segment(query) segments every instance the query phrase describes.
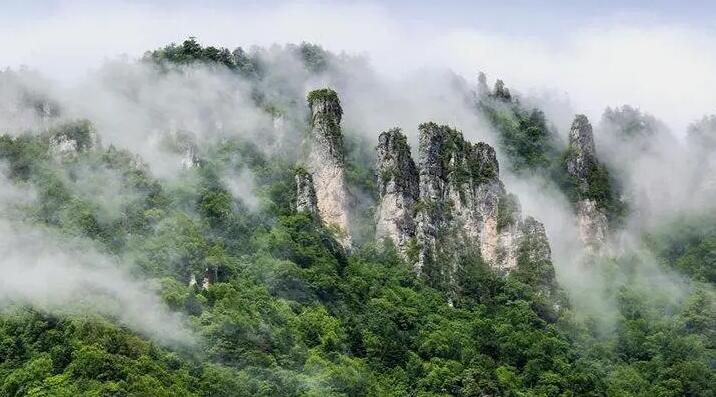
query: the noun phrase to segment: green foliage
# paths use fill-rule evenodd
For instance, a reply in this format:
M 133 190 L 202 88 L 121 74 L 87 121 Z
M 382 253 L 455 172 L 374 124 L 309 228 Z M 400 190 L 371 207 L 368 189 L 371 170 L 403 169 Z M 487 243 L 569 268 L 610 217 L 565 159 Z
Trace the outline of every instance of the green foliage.
M 498 204 L 497 227 L 497 231 L 500 232 L 505 228 L 514 224 L 516 220 L 516 215 L 518 215 L 520 209 L 518 200 L 514 194 L 508 193 L 499 198 Z
M 76 314 L 53 315 L 14 304 L 0 312 L 0 396 L 488 396 L 713 395 L 716 330 L 713 289 L 707 284 L 693 283 L 684 296 L 672 299 L 653 293 L 653 285 L 637 284 L 633 262 L 621 257 L 611 284 L 618 293 L 613 333 L 602 333 L 601 318 L 582 318 L 570 312 L 554 282 L 553 266 L 547 259 L 535 260 L 528 255 L 539 241 L 526 239 L 521 247 L 517 269 L 507 276 L 497 274 L 473 252 L 444 249 L 452 255 L 424 268 L 425 272 L 439 271 L 448 259 L 456 265 L 457 291 L 446 291 L 440 283 L 429 285 L 410 268 L 417 258 L 417 241 L 410 241 L 407 262 L 392 247 L 374 243 L 369 231 L 348 255 L 329 232 L 305 214 L 294 214 L 296 164 L 282 153 L 267 155 L 252 143 L 231 138 L 205 147 L 207 161 L 171 180 L 155 179 L 130 152 L 114 149 L 83 151 L 70 161 L 58 161 L 48 155 L 48 141 L 34 135 L 0 136 L 0 157 L 12 182 L 35 189 L 37 196 L 18 209 L 20 217 L 69 237 L 90 240 L 103 252 L 121 259 L 137 277 L 156 281 L 164 303 L 187 316 L 201 343 L 191 348 L 161 346 L 107 318 Z M 651 233 L 646 241 L 664 267 L 674 268 L 693 279 L 713 284 L 714 221 L 686 219 Z M 522 112 L 511 98 L 492 108 L 518 171 L 549 170 L 561 160 L 540 112 Z M 214 62 L 244 73 L 258 63 L 238 49 L 227 59 L 227 51 L 200 46 L 192 38 L 180 46 L 173 45 L 147 55 L 148 60 L 169 64 Z M 365 205 L 358 216 L 367 225 L 373 222 L 370 210 L 376 193 L 369 144 L 350 135 L 346 140 L 347 181 Z M 223 175 L 247 169 L 255 179 L 257 204 L 254 208 L 231 194 Z M 591 177 L 595 191 L 578 192 L 608 203 L 615 195 L 605 171 L 596 169 Z M 498 228 L 510 226 L 517 203 L 508 195 L 499 201 Z M 492 178 L 498 170 L 472 163 L 458 178 Z M 322 50 L 307 45 L 303 57 L 318 70 L 324 67 Z M 456 132 L 442 155 L 469 151 Z M 201 279 L 208 271 L 214 276 L 208 288 L 187 285 L 191 275 Z M 436 204 L 423 199 L 417 209 L 429 210 Z M 76 132 L 90 131 L 80 125 Z
M 322 88 L 324 89 L 319 89 L 311 91 L 307 96 L 307 100 L 309 105 L 311 105 L 318 101 L 336 103 L 340 103 L 337 93 L 333 90 L 329 88 Z
M 317 45 L 304 42 L 298 46 L 298 52 L 303 63 L 308 70 L 314 73 L 324 72 L 327 69 L 328 65 L 329 54 L 321 47 Z
M 509 160 L 509 165 L 513 171 L 520 173 L 547 170 L 559 155 L 558 153 L 556 135 L 552 128 L 548 126 L 543 112 L 537 109 L 525 110 L 519 102 L 511 103 L 505 103 L 485 98 L 478 105 L 479 110 L 484 114 L 499 133 L 500 145 Z
M 499 100 L 492 96 L 483 98 L 477 103 L 478 110 L 485 115 L 499 134 L 500 145 L 508 160 L 508 165 L 517 173 L 530 173 L 544 176 L 565 194 L 571 203 L 584 199 L 594 199 L 599 207 L 605 211 L 610 222 L 615 225 L 619 224 L 627 213 L 627 207 L 620 197 L 619 185 L 603 164 L 597 164 L 590 172 L 588 178 L 588 187 L 584 189 L 577 180 L 566 172 L 566 163 L 573 154 L 569 149 L 561 149 L 556 133 L 552 127 L 548 126 L 543 112 L 536 108 L 528 110 L 517 100 L 503 98 Z M 642 115 L 636 110 L 629 108 L 633 111 L 624 116 L 631 120 L 634 128 L 643 125 L 634 117 Z M 614 120 L 619 115 L 614 112 L 608 113 L 604 116 Z

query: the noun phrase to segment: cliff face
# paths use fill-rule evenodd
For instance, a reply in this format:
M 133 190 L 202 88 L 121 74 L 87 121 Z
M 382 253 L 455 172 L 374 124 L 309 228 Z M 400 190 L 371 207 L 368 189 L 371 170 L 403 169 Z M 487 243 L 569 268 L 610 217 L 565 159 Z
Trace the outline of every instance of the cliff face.
M 313 176 L 320 218 L 328 225 L 336 229 L 337 239 L 345 248 L 349 248 L 351 244 L 351 237 L 349 223 L 350 196 L 345 179 L 345 170 L 343 150 L 343 139 L 340 127 L 342 111 L 337 94 L 329 88 L 310 92 L 308 96 L 308 101 L 310 109 L 310 148 L 308 162 L 309 169 Z
M 585 194 L 590 188 L 590 177 L 598 165 L 592 127 L 585 115 L 577 115 L 572 125 L 569 135 L 568 157 L 566 164 L 567 173 L 575 180 L 579 194 Z M 593 252 L 600 250 L 604 245 L 608 231 L 607 217 L 604 211 L 598 207 L 597 202 L 592 199 L 580 199 L 576 204 L 577 218 L 581 239 L 588 249 Z
M 405 255 L 411 241 L 416 236 L 416 223 L 414 219 L 415 206 L 419 198 L 419 178 L 417 168 L 411 156 L 406 137 L 397 128 L 380 134 L 377 150 L 376 175 L 378 183 L 380 201 L 377 213 L 376 238 L 391 238 L 401 254 Z
M 472 144 L 464 139 L 461 133 L 449 127 L 426 122 L 419 127 L 418 172 L 414 170 L 407 145 L 401 144 L 401 150 L 390 149 L 394 133 L 381 134 L 379 149 L 379 165 L 388 170 L 394 169 L 398 157 L 400 173 L 383 173 L 378 179 L 384 204 L 389 198 L 390 205 L 382 205 L 379 223 L 387 220 L 397 244 L 412 237 L 412 226 L 415 221 L 415 236 L 419 250 L 414 269 L 436 284 L 448 286 L 454 292 L 461 257 L 480 256 L 487 264 L 500 273 L 505 274 L 517 269 L 526 239 L 539 235 L 545 244 L 530 244 L 529 258 L 549 258 L 550 253 L 543 226 L 533 219 L 523 221 L 517 197 L 507 193 L 499 177 L 499 168 L 494 149 L 485 143 Z M 411 218 L 409 209 L 417 194 L 418 199 L 415 208 L 415 218 Z M 401 230 L 396 224 L 411 226 Z
M 498 253 L 501 247 L 501 240 L 510 240 L 510 229 L 498 230 L 499 201 L 506 193 L 502 183 L 499 179 L 499 168 L 493 148 L 485 143 L 472 144 L 464 139 L 462 134 L 446 126 L 439 126 L 433 123 L 427 123 L 420 126 L 420 145 L 419 150 L 421 210 L 418 215 L 418 238 L 422 248 L 418 264 L 418 268 L 436 260 L 436 256 L 441 256 L 440 248 L 447 245 L 436 243 L 440 234 L 452 235 L 451 239 L 462 247 L 451 247 L 450 250 L 461 251 L 475 247 L 486 262 L 495 267 L 499 267 Z
M 312 176 L 308 173 L 304 171 L 297 172 L 295 177 L 297 188 L 297 199 L 296 208 L 297 212 L 305 212 L 315 219 L 320 219 L 316 193 Z

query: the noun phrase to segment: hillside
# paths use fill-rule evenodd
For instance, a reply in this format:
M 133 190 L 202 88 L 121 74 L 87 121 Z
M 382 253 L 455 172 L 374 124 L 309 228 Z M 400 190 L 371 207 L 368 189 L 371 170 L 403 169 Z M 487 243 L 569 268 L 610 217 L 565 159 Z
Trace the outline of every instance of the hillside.
M 629 106 L 607 110 L 600 121 L 575 113 L 571 127 L 561 130 L 517 90 L 498 79 L 491 90 L 483 73 L 468 81 L 454 75 L 433 77 L 438 93 L 385 84 L 363 58 L 329 52 L 309 43 L 246 50 L 204 46 L 193 38 L 148 52 L 140 60 L 109 62 L 75 89 L 35 83 L 40 78 L 25 70 L 0 72 L 3 128 L 0 149 L 3 190 L 0 200 L 3 275 L 0 285 L 0 396 L 713 396 L 716 391 L 716 237 L 715 192 L 716 127 L 712 116 L 692 124 L 689 142 L 677 151 L 666 128 L 654 117 Z

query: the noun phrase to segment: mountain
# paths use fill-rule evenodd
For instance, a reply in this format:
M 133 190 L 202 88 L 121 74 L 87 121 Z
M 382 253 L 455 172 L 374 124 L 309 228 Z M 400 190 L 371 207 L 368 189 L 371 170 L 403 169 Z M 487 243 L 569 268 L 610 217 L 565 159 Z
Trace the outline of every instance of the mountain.
M 692 124 L 687 145 L 673 144 L 671 133 L 655 118 L 632 107 L 608 108 L 595 128 L 585 115 L 574 115 L 572 126 L 556 126 L 521 93 L 498 79 L 491 90 L 483 73 L 473 83 L 453 74 L 423 75 L 406 85 L 383 81 L 361 57 L 332 54 L 313 44 L 231 49 L 203 46 L 194 38 L 145 53 L 141 60 L 109 62 L 76 89 L 56 88 L 28 71 L 0 71 L 4 100 L 0 106 L 0 158 L 2 162 L 0 296 L 0 396 L 681 396 L 711 396 L 716 388 L 716 261 L 716 234 L 712 186 L 713 116 Z

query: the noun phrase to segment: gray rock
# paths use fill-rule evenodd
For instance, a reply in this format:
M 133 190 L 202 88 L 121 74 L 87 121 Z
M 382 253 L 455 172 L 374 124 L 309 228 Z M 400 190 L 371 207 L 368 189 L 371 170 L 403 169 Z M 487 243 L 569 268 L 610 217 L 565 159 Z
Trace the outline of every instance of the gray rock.
M 566 165 L 567 173 L 576 180 L 580 195 L 586 193 L 590 187 L 590 175 L 598 165 L 592 127 L 585 115 L 577 115 L 572 125 L 569 135 L 568 157 Z M 581 199 L 576 203 L 577 221 L 580 233 L 580 238 L 590 252 L 597 252 L 602 249 L 606 241 L 608 230 L 608 224 L 605 212 L 599 208 L 594 200 L 588 199 Z
M 311 114 L 310 147 L 308 162 L 309 170 L 313 176 L 320 217 L 327 225 L 336 231 L 336 238 L 344 248 L 349 249 L 351 245 L 351 236 L 349 222 L 349 214 L 351 198 L 345 179 L 345 169 L 343 149 L 343 139 L 340 126 L 342 111 L 338 96 L 333 90 L 328 89 L 314 90 L 308 94 L 308 102 Z
M 310 173 L 301 170 L 296 173 L 295 177 L 297 188 L 297 199 L 296 208 L 297 212 L 305 212 L 315 219 L 319 220 L 320 218 L 316 194 L 312 176 Z
M 415 206 L 419 198 L 419 177 L 417 168 L 411 156 L 410 149 L 405 136 L 397 128 L 380 134 L 377 155 L 376 169 L 380 200 L 377 216 L 376 238 L 391 238 L 401 254 L 405 255 L 411 240 L 415 238 L 416 230 L 416 223 L 414 219 Z

